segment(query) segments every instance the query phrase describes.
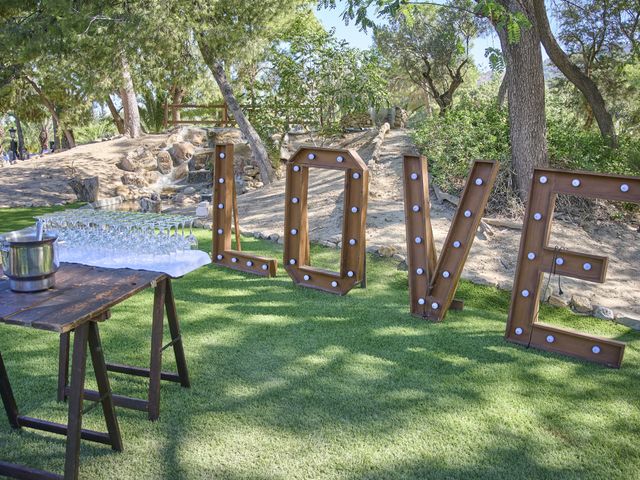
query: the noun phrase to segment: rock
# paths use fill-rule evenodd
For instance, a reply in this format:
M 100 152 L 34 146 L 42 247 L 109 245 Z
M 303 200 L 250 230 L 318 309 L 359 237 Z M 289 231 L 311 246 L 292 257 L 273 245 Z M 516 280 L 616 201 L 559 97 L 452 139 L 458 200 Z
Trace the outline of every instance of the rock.
M 120 169 L 129 172 L 133 172 L 137 169 L 136 168 L 132 161 L 129 158 L 125 157 L 118 162 L 116 166 Z
M 174 143 L 168 151 L 170 154 L 173 161 L 173 165 L 177 166 L 190 161 L 196 151 L 194 145 L 188 142 L 180 142 L 178 143 Z
M 553 294 L 548 298 L 548 301 L 549 305 L 560 308 L 564 308 L 569 306 L 569 301 L 561 296 Z
M 245 174 L 251 177 L 255 177 L 259 172 L 259 171 L 258 167 L 251 165 L 248 165 L 244 166 L 243 170 Z
M 392 258 L 395 260 L 402 262 L 406 261 L 406 257 L 403 255 L 397 253 L 392 255 Z
M 580 313 L 587 314 L 591 313 L 593 308 L 590 299 L 586 297 L 578 295 L 573 295 L 571 299 L 570 305 L 576 312 Z
M 206 183 L 211 184 L 213 180 L 212 179 L 212 172 L 209 170 L 200 170 L 196 171 L 189 171 L 188 176 L 187 183 L 191 184 L 202 183 Z
M 206 143 L 207 137 L 207 133 L 205 129 L 199 128 L 187 127 L 182 130 L 182 137 L 184 141 L 198 146 L 202 145 Z
M 77 197 L 78 201 L 93 203 L 98 200 L 99 192 L 99 177 L 95 176 L 94 177 L 82 178 L 73 178 L 68 183 L 73 190 Z
M 155 170 L 151 171 L 147 171 L 143 172 L 145 178 L 148 184 L 154 184 L 158 182 L 160 180 L 161 176 L 160 172 L 159 172 Z
M 166 175 L 171 173 L 172 167 L 172 161 L 171 154 L 167 151 L 160 151 L 156 158 L 157 169 L 161 174 Z
M 180 165 L 173 169 L 172 174 L 173 180 L 177 181 L 188 177 L 189 172 L 188 163 L 184 163 Z
M 130 190 L 127 186 L 123 185 L 117 185 L 114 190 L 114 194 L 123 198 L 124 199 L 129 199 L 130 197 Z
M 172 200 L 176 204 L 184 204 L 187 197 L 182 193 L 178 193 L 180 194 L 175 195 Z
M 141 212 L 161 213 L 162 207 L 161 201 L 159 199 L 155 200 L 148 197 L 144 197 L 139 200 L 139 203 Z
M 184 194 L 187 195 L 192 195 L 196 193 L 196 189 L 192 186 L 187 186 L 183 191 Z
M 597 305 L 595 306 L 594 307 L 593 316 L 600 319 L 613 321 L 615 318 L 614 312 L 609 308 L 602 306 Z
M 343 116 L 340 121 L 340 125 L 342 129 L 358 129 L 367 128 L 371 127 L 373 124 L 370 113 L 368 112 L 354 112 Z
M 392 257 L 393 255 L 397 253 L 398 249 L 396 247 L 392 246 L 382 246 L 378 248 L 377 252 L 380 256 L 385 257 Z
M 264 183 L 259 181 L 255 182 L 253 184 L 254 189 L 255 188 L 260 188 L 264 186 Z
M 392 123 L 393 128 L 406 128 L 408 121 L 409 116 L 407 111 L 401 108 L 396 106 L 395 108 L 395 112 L 393 124 Z
M 196 215 L 197 217 L 206 218 L 210 218 L 212 211 L 211 205 L 207 202 L 202 202 L 197 206 L 196 211 Z
M 268 235 L 268 239 L 274 242 L 278 242 L 280 235 L 275 233 Z
M 408 271 L 408 265 L 406 261 L 404 260 L 400 262 L 397 267 L 397 270 L 402 271 Z
M 149 185 L 146 179 L 142 174 L 129 172 L 125 172 L 121 178 L 123 185 L 133 185 L 139 187 L 144 187 Z

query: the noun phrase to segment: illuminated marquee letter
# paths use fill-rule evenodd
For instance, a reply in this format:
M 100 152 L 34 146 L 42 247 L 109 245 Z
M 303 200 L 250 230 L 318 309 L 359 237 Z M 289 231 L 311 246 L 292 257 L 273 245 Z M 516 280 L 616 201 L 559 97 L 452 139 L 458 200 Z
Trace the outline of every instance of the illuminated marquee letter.
M 284 259 L 286 270 L 297 285 L 342 295 L 346 294 L 356 285 L 364 281 L 365 269 L 365 230 L 368 195 L 368 168 L 355 151 L 309 147 L 301 147 L 291 158 L 287 165 L 285 204 Z M 308 192 L 309 167 L 345 171 L 345 184 L 340 272 L 333 272 L 311 267 L 309 263 L 308 212 L 307 198 Z
M 236 196 L 234 172 L 234 144 L 220 144 L 215 146 L 215 155 L 213 197 L 213 227 L 212 260 L 214 264 L 253 274 L 272 277 L 276 275 L 277 264 L 276 260 L 246 253 L 241 251 L 236 204 Z M 236 250 L 231 249 L 232 239 L 232 215 L 235 215 L 236 229 Z
M 404 202 L 407 250 L 407 257 L 411 314 L 435 321 L 442 321 L 449 308 L 462 309 L 462 302 L 453 299 L 460 277 L 498 172 L 498 166 L 495 162 L 483 161 L 475 162 L 461 198 L 441 253 L 438 258 L 435 246 L 430 217 L 430 209 L 427 160 L 423 157 L 404 156 Z
M 543 169 L 535 169 L 533 178 L 520 246 L 519 256 L 505 338 L 511 342 L 568 355 L 614 367 L 620 367 L 624 352 L 624 343 L 560 328 L 538 322 L 538 309 L 544 273 L 552 273 L 593 282 L 604 283 L 609 259 L 605 257 L 549 248 L 548 243 L 557 194 L 562 194 L 627 202 L 640 203 L 640 178 Z

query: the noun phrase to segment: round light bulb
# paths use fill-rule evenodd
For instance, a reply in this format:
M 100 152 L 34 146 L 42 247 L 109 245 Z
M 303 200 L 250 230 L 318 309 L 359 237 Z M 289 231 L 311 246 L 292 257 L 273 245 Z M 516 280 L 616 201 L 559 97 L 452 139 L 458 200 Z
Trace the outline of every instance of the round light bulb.
M 338 163 L 342 163 L 344 160 L 345 159 L 341 156 L 337 156 L 336 160 Z
M 448 271 L 443 271 L 442 273 L 442 277 L 445 278 L 449 278 L 450 276 L 450 272 Z
M 293 167 L 293 171 L 295 172 L 299 172 L 300 170 L 300 166 L 296 165 L 294 166 Z
M 413 205 L 412 210 L 412 211 L 417 213 L 418 211 L 419 213 L 420 209 L 419 205 Z
M 356 244 L 356 239 L 350 239 L 349 242 L 350 245 L 352 246 Z
M 590 271 L 592 269 L 592 265 L 588 262 L 583 264 L 583 269 L 586 271 Z
M 354 206 L 354 207 L 351 208 L 351 212 L 353 213 L 357 213 L 359 210 L 358 208 Z
M 351 278 L 355 276 L 353 275 L 355 275 L 353 271 L 348 271 L 347 274 L 348 277 Z
M 527 289 L 523 290 L 522 289 L 521 295 L 526 298 L 527 297 L 529 297 L 530 293 Z
M 221 260 L 223 259 L 223 255 L 219 254 L 218 254 L 216 258 L 218 259 L 216 260 Z
M 246 265 L 249 267 L 253 266 L 253 262 L 249 260 L 249 261 L 246 262 Z
M 546 341 L 549 343 L 553 343 L 555 341 L 555 337 L 553 335 L 549 335 L 546 337 Z
M 313 153 L 309 153 L 307 156 L 308 159 L 310 160 L 314 160 L 316 157 L 317 156 Z
M 290 259 L 289 262 L 290 265 L 294 265 L 296 264 L 296 260 L 294 259 Z
M 519 336 L 520 335 L 523 333 L 523 329 L 521 327 L 517 327 L 515 330 L 515 334 Z
M 219 154 L 219 158 L 221 159 L 224 159 L 226 156 L 224 152 L 222 152 Z
M 306 274 L 303 277 L 303 278 L 305 281 L 309 281 L 310 280 L 310 276 Z
M 336 288 L 338 286 L 338 282 L 334 281 L 332 281 L 331 284 L 332 287 Z
M 536 212 L 533 216 L 534 220 L 539 221 L 542 219 L 542 214 L 538 212 Z
M 624 193 L 626 193 L 628 192 L 630 188 L 628 184 L 622 184 L 620 187 L 620 191 Z
M 437 310 L 439 308 L 439 304 L 437 302 L 433 302 L 431 305 L 431 307 L 433 310 Z
M 536 258 L 536 254 L 534 252 L 530 252 L 527 254 L 527 258 L 530 260 L 534 260 Z
M 464 215 L 466 218 L 470 218 L 472 216 L 472 212 L 470 210 L 466 210 L 464 213 Z
M 224 209 L 224 205 L 223 203 L 219 203 L 218 205 L 218 209 Z
M 578 179 L 573 179 L 571 183 L 573 187 L 579 187 L 581 185 L 581 181 Z
M 542 184 L 546 184 L 548 180 L 549 179 L 545 176 L 541 176 L 539 180 L 540 183 Z
M 601 348 L 597 345 L 594 345 L 591 349 L 592 353 L 595 354 L 599 354 L 601 352 Z
M 293 204 L 297 204 L 299 202 L 299 198 L 297 197 L 293 197 L 291 200 L 291 201 Z
M 483 180 L 480 178 L 476 178 L 475 183 L 477 186 L 481 186 L 483 184 Z
M 424 298 L 419 298 L 418 300 L 418 304 L 420 305 L 424 305 L 426 303 Z
M 224 184 L 225 183 L 225 179 L 223 178 L 219 178 L 218 182 L 221 184 Z
M 294 228 L 290 230 L 291 235 L 295 235 L 294 236 L 298 233 L 298 230 Z
M 265 271 L 269 269 L 267 268 L 269 268 L 267 264 L 263 264 L 261 267 L 261 269 Z
M 421 244 L 422 242 L 422 238 L 420 237 L 416 237 L 414 241 L 415 241 L 416 244 Z
M 223 234 L 223 229 L 217 229 L 217 233 L 220 235 Z
M 456 241 L 458 240 L 454 241 L 452 245 L 453 245 L 454 248 L 460 248 L 461 244 L 460 241 Z
M 238 261 L 238 259 L 234 257 L 231 259 L 233 263 L 237 263 Z
M 422 268 L 417 268 L 416 270 L 416 274 L 419 275 L 423 275 L 424 273 L 424 269 Z
M 557 258 L 555 262 L 558 266 L 560 266 L 564 264 L 564 259 L 562 258 Z
M 358 172 L 354 172 L 356 173 L 353 173 L 352 178 L 357 180 L 358 179 L 360 178 L 360 174 Z
M 418 178 L 418 174 L 416 173 L 411 173 L 410 178 L 413 180 L 417 180 Z

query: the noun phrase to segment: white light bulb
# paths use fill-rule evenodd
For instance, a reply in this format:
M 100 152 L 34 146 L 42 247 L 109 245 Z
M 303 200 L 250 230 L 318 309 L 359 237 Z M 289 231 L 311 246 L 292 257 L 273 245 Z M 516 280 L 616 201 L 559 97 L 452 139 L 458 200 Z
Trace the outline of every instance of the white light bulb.
M 269 268 L 267 264 L 263 264 L 261 267 L 261 269 L 265 271 L 269 269 L 267 268 Z
M 253 262 L 249 260 L 249 261 L 246 262 L 246 265 L 249 267 L 253 266 Z
M 347 274 L 348 277 L 350 278 L 354 277 L 355 273 L 352 271 L 348 271 Z
M 579 187 L 581 184 L 580 180 L 578 179 L 573 179 L 571 183 L 573 187 Z
M 300 166 L 296 165 L 294 166 L 293 167 L 293 171 L 296 172 L 300 171 Z
M 303 277 L 303 278 L 305 281 L 309 281 L 310 280 L 310 276 L 306 274 Z
M 414 241 L 415 241 L 416 244 L 421 244 L 422 242 L 422 238 L 420 237 L 416 237 Z
M 223 203 L 219 203 L 218 205 L 218 209 L 224 209 L 224 205 Z
M 354 172 L 356 173 L 353 173 L 352 178 L 357 180 L 358 179 L 360 178 L 360 174 L 358 172 Z
M 470 210 L 466 210 L 464 213 L 464 215 L 466 218 L 470 218 L 472 216 L 472 212 Z
M 424 305 L 426 303 L 424 298 L 419 298 L 418 300 L 418 304 L 420 305 Z
M 527 258 L 530 260 L 534 260 L 536 258 L 536 254 L 534 252 L 530 252 L 527 254 Z
M 418 174 L 416 173 L 411 173 L 410 178 L 413 180 L 417 180 L 418 178 Z
M 341 156 L 337 156 L 336 160 L 338 163 L 342 163 L 344 160 L 345 159 Z
M 300 200 L 296 197 L 293 197 L 291 200 L 291 201 L 293 204 L 297 204 L 299 201 Z
M 546 337 L 546 341 L 549 343 L 553 343 L 555 341 L 555 337 L 553 335 L 549 335 Z
M 630 188 L 628 184 L 622 184 L 620 187 L 620 191 L 624 193 L 626 193 L 628 192 Z
M 525 289 L 526 290 L 522 290 L 521 295 L 526 298 L 527 297 L 529 297 L 530 293 L 529 291 Z
M 592 269 L 592 265 L 588 262 L 583 264 L 583 269 L 586 271 L 590 271 Z
M 357 213 L 359 210 L 358 208 L 354 206 L 354 207 L 351 208 L 351 212 L 353 213 Z
M 445 278 L 449 278 L 450 276 L 450 272 L 448 271 L 443 271 L 442 275 L 444 279 Z
M 356 244 L 356 239 L 350 239 L 349 242 L 349 244 L 353 246 L 354 245 Z
M 521 327 L 517 327 L 515 330 L 515 334 L 519 336 L 520 335 L 523 333 L 523 329 Z
M 298 230 L 294 228 L 290 230 L 291 235 L 296 235 L 298 232 Z
M 591 350 L 593 354 L 599 354 L 601 352 L 601 348 L 597 345 L 594 345 Z
M 461 244 L 459 240 L 458 242 L 457 240 L 453 242 L 453 247 L 456 248 L 460 248 Z
M 316 157 L 316 155 L 312 153 L 309 153 L 307 156 L 308 159 L 310 160 L 314 160 Z
M 221 260 L 223 259 L 223 255 L 219 254 L 218 254 L 216 258 L 218 259 L 216 260 Z
M 483 184 L 483 180 L 480 178 L 476 178 L 475 183 L 477 186 L 481 186 Z
M 221 184 L 224 184 L 225 183 L 225 179 L 223 178 L 219 178 L 218 182 Z
M 546 184 L 548 180 L 546 176 L 541 176 L 539 180 L 540 183 L 542 184 Z
M 533 216 L 534 220 L 539 221 L 542 219 L 542 214 L 538 212 L 536 212 Z
M 556 264 L 560 266 L 564 264 L 564 259 L 562 258 L 557 258 L 555 262 Z
M 413 205 L 412 210 L 412 211 L 417 213 L 418 211 L 419 213 L 420 209 L 419 205 Z
M 332 287 L 336 288 L 338 285 L 339 284 L 335 281 L 332 281 L 331 284 Z
M 234 257 L 231 259 L 233 263 L 237 263 L 238 261 L 238 259 Z
M 294 259 L 290 259 L 289 262 L 290 265 L 294 265 L 296 264 L 296 260 Z
M 416 274 L 419 275 L 423 275 L 424 273 L 424 269 L 422 268 L 417 268 L 416 270 Z
M 437 310 L 439 308 L 439 304 L 437 302 L 433 302 L 431 305 L 431 307 L 433 310 Z
M 217 229 L 217 233 L 221 235 L 222 233 L 223 235 L 223 229 Z
M 222 152 L 219 154 L 219 158 L 221 159 L 224 159 L 226 156 L 224 152 Z

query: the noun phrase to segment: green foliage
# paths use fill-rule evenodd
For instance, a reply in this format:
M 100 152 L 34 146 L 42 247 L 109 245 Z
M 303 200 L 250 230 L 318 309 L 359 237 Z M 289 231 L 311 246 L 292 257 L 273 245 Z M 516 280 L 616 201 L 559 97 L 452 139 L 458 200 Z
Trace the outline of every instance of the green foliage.
M 154 90 L 151 88 L 147 87 L 142 89 L 140 96 L 143 102 L 143 106 L 139 107 L 139 110 L 142 123 L 147 132 L 154 133 L 161 132 L 164 128 L 164 106 L 168 99 L 168 95 L 165 91 Z
M 111 117 L 105 117 L 103 118 L 97 118 L 90 120 L 92 121 L 85 122 L 74 130 L 75 139 L 78 144 L 88 143 L 98 141 L 104 138 L 110 137 L 118 133 L 115 125 Z

